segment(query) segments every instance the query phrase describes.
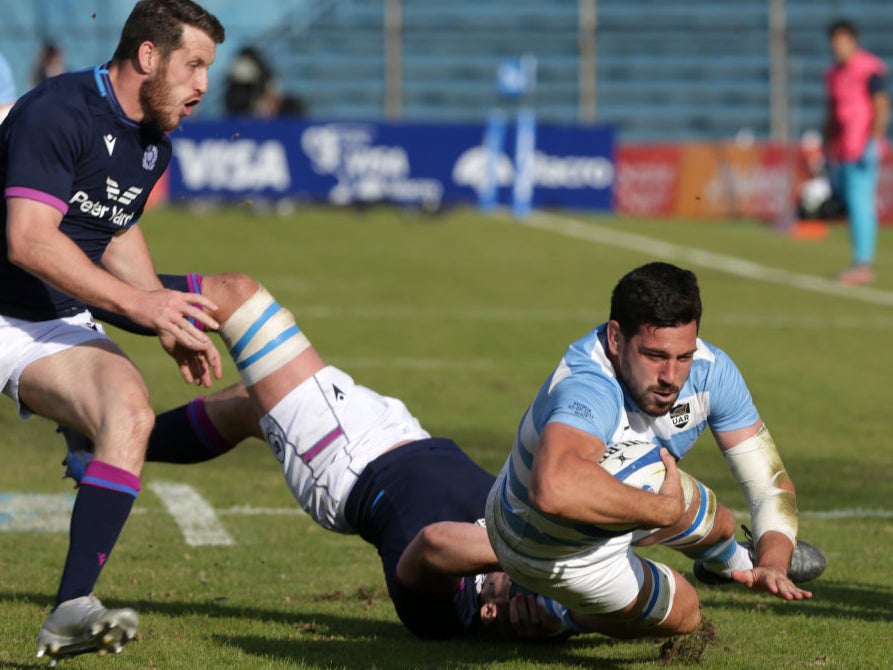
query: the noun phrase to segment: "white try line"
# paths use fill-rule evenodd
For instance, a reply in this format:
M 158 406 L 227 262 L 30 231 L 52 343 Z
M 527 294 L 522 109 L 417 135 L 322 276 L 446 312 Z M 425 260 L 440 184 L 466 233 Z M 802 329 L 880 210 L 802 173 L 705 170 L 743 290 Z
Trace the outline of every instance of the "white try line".
M 813 511 L 807 510 L 800 513 L 800 517 L 826 520 L 847 519 L 893 518 L 893 510 L 873 509 L 852 508 L 850 509 L 845 509 L 818 511 Z
M 260 507 L 255 507 L 251 505 L 240 505 L 222 509 L 216 512 L 222 516 L 303 516 L 307 514 L 298 506 L 282 508 Z
M 220 522 L 213 507 L 191 486 L 173 482 L 155 481 L 148 484 L 148 488 L 156 494 L 180 528 L 186 542 L 189 546 L 226 546 L 235 544 L 233 539 Z
M 886 519 L 893 518 L 893 510 L 860 508 L 839 508 L 841 509 L 823 510 L 800 510 L 799 515 L 800 519 L 833 520 L 855 520 L 878 519 Z M 736 518 L 749 518 L 749 511 L 738 509 L 732 511 Z
M 569 237 L 659 257 L 669 260 L 710 269 L 735 276 L 878 305 L 893 306 L 893 292 L 867 287 L 846 287 L 831 279 L 773 268 L 732 256 L 676 244 L 639 234 L 622 231 L 592 223 L 540 211 L 536 212 L 527 219 L 519 221 L 500 214 L 500 219 Z
M 147 487 L 157 495 L 184 535 L 184 540 L 191 546 L 230 546 L 236 544 L 217 517 L 250 517 L 273 516 L 308 517 L 297 505 L 285 507 L 258 507 L 248 504 L 216 510 L 190 485 L 164 481 L 148 483 Z M 0 493 L 0 533 L 68 533 L 71 513 L 75 498 L 74 494 Z M 893 519 L 893 509 L 842 508 L 827 510 L 801 510 L 800 518 L 833 521 L 881 519 Z M 154 510 L 136 507 L 131 516 L 158 513 Z M 745 510 L 735 510 L 734 515 L 744 519 L 748 514 Z

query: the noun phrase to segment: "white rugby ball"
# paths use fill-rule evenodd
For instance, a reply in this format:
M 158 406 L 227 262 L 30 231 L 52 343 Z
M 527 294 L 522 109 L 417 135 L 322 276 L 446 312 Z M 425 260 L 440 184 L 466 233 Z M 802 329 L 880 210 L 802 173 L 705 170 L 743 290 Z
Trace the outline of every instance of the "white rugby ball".
M 657 492 L 663 484 L 666 468 L 660 456 L 661 447 L 646 441 L 634 440 L 630 441 L 613 443 L 607 446 L 605 453 L 598 463 L 606 470 L 616 478 L 626 484 L 641 489 Z
M 608 445 L 599 465 L 620 481 L 630 486 L 656 493 L 663 484 L 666 472 L 666 468 L 660 457 L 660 447 L 650 442 L 634 440 L 634 441 L 619 442 Z M 600 524 L 599 527 L 611 530 L 628 530 L 636 526 L 625 524 Z

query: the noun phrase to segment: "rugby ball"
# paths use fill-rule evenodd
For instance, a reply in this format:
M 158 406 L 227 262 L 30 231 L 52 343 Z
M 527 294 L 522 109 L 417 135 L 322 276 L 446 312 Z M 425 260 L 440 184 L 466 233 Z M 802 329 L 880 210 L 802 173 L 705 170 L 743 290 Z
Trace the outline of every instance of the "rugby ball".
M 634 440 L 614 443 L 607 446 L 605 453 L 599 462 L 601 466 L 616 478 L 625 484 L 656 493 L 663 484 L 666 468 L 660 456 L 660 447 L 650 442 Z
M 640 441 L 626 441 L 608 445 L 599 465 L 624 484 L 656 493 L 663 484 L 666 468 L 660 457 L 660 447 L 650 442 Z M 632 530 L 638 526 L 629 524 L 599 524 L 598 527 L 608 531 L 621 532 Z

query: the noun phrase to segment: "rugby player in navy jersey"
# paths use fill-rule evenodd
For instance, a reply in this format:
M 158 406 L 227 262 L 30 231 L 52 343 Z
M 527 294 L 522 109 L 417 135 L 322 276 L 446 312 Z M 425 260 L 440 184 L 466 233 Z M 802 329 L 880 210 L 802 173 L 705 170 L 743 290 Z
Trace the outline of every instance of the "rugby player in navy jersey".
M 146 445 L 154 420 L 143 379 L 129 360 L 94 324 L 86 303 L 119 313 L 156 332 L 188 382 L 208 385 L 222 372 L 219 355 L 209 339 L 188 318 L 213 329 L 218 324 L 199 308 L 215 306 L 205 298 L 162 288 L 138 222 L 151 189 L 168 165 L 172 147 L 166 135 L 199 103 L 207 89 L 209 69 L 225 32 L 217 19 L 191 0 L 142 0 L 126 20 L 112 61 L 94 68 L 53 78 L 21 97 L 0 127 L 0 174 L 5 196 L 0 206 L 4 230 L 0 245 L 0 384 L 26 418 L 32 412 L 83 432 L 95 443 L 96 455 L 82 480 L 72 514 L 69 548 L 54 607 L 37 636 L 38 656 L 48 655 L 53 661 L 82 652 L 119 649 L 137 633 L 138 617 L 132 609 L 107 610 L 93 594 L 95 583 L 114 546 L 138 492 Z

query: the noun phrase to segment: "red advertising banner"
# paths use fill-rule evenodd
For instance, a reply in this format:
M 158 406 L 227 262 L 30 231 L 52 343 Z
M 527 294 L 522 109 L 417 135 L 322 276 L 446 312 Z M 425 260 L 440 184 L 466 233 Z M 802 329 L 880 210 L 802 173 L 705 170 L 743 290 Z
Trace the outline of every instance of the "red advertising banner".
M 730 141 L 726 143 L 704 143 L 637 145 L 618 145 L 615 150 L 617 173 L 615 192 L 615 209 L 618 213 L 642 216 L 710 217 L 714 218 L 737 217 L 755 218 L 776 222 L 791 218 L 796 215 L 799 186 L 809 177 L 807 161 L 799 146 L 767 143 L 754 143 L 744 146 Z M 878 191 L 878 208 L 881 221 L 893 223 L 893 153 L 888 152 L 882 166 Z
M 625 213 L 647 216 L 664 215 L 674 215 L 681 171 L 682 145 L 621 145 L 615 148 L 615 157 L 617 174 L 615 185 L 615 210 Z

